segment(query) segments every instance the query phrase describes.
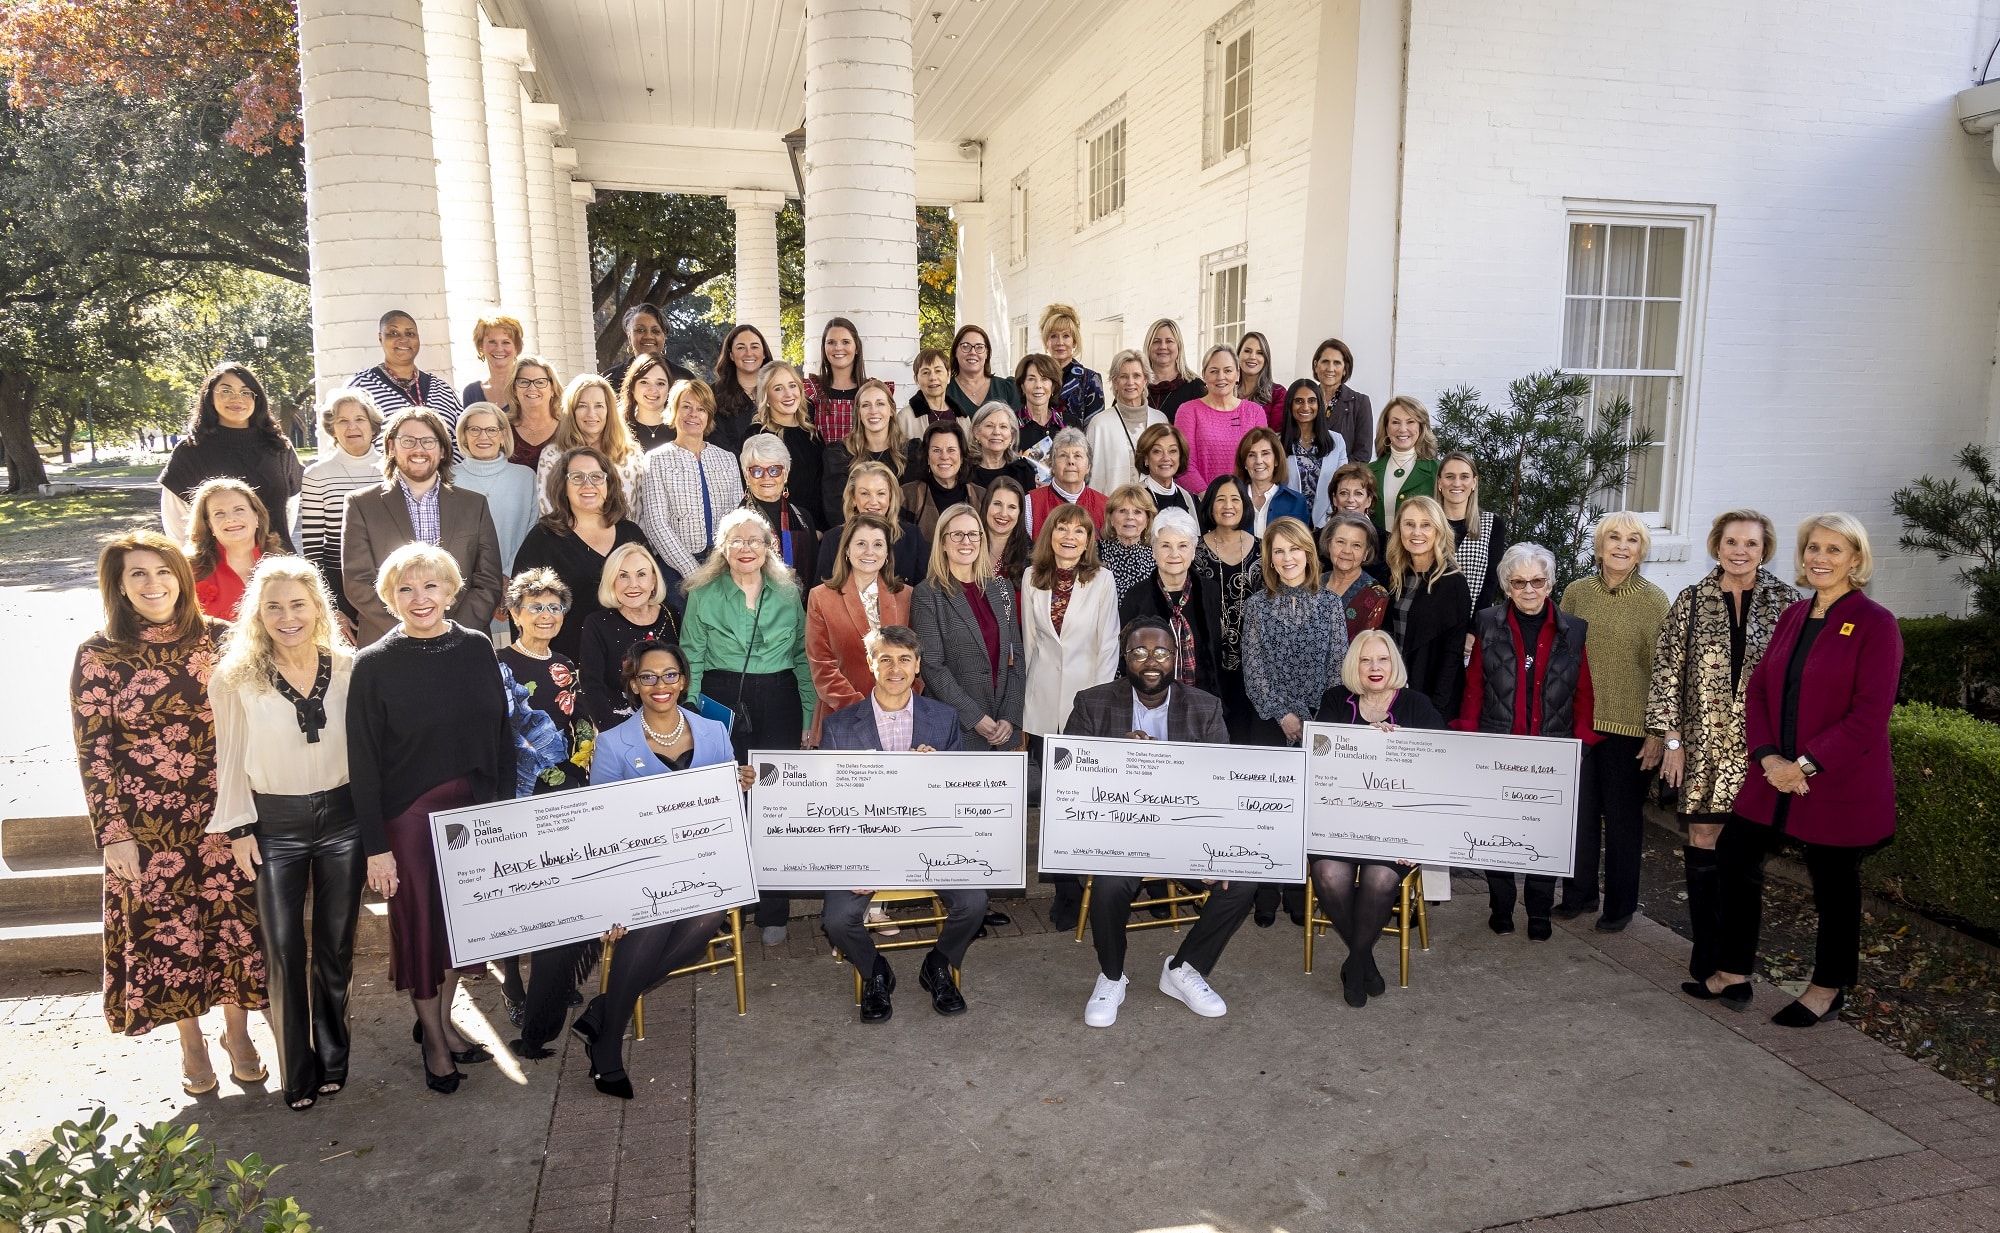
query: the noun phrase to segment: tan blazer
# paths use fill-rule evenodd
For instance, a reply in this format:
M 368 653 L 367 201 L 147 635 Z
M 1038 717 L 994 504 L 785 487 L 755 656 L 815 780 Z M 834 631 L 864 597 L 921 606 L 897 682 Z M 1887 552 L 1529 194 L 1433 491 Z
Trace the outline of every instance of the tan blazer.
M 357 644 L 364 647 L 383 636 L 399 623 L 375 594 L 376 577 L 381 563 L 400 547 L 416 540 L 401 485 L 393 481 L 350 493 L 346 503 L 341 537 L 343 590 L 358 614 Z M 485 632 L 504 595 L 505 584 L 496 529 L 484 496 L 445 485 L 439 492 L 440 547 L 454 556 L 464 580 L 464 588 L 446 615 L 469 629 Z
M 838 593 L 825 583 L 812 589 L 806 600 L 806 650 L 818 699 L 812 720 L 810 740 L 816 747 L 824 716 L 867 698 L 875 684 L 864 642 L 870 628 L 861 598 L 852 580 Z M 878 586 L 878 609 L 882 625 L 909 625 L 913 587 L 907 582 L 900 591 L 893 594 Z

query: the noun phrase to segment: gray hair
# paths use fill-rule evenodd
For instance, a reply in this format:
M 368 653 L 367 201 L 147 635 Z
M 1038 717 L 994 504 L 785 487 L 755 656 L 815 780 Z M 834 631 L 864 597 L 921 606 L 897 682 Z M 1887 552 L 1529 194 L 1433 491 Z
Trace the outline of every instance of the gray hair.
M 1090 439 L 1082 430 L 1076 427 L 1066 427 L 1056 434 L 1050 445 L 1050 457 L 1053 458 L 1055 452 L 1066 447 L 1079 446 L 1084 450 L 1088 461 L 1093 455 Z
M 790 468 L 792 464 L 790 451 L 781 437 L 773 433 L 756 433 L 745 439 L 740 452 L 740 463 L 746 468 L 753 463 L 767 465 L 775 463 Z
M 1496 568 L 1497 577 L 1503 585 L 1525 566 L 1539 565 L 1553 583 L 1556 572 L 1556 562 L 1552 553 L 1541 545 L 1530 542 L 1521 542 L 1511 546 L 1505 551 Z
M 1172 531 L 1180 533 L 1192 542 L 1199 542 L 1201 533 L 1199 525 L 1193 515 L 1182 507 L 1174 506 L 1162 510 L 1154 517 L 1150 540 L 1152 546 L 1157 548 L 1162 532 Z
M 1004 402 L 990 401 L 982 405 L 974 414 L 971 421 L 972 437 L 976 445 L 979 430 L 986 421 L 997 415 L 1004 416 L 1010 432 L 1010 442 L 1005 452 L 1009 462 L 1017 457 L 1020 437 L 1018 414 Z
M 364 390 L 351 386 L 335 389 L 327 395 L 321 412 L 320 423 L 323 430 L 329 437 L 333 435 L 335 418 L 341 406 L 351 403 L 359 405 L 371 423 L 374 433 L 379 436 L 385 420 L 384 414 L 371 394 Z

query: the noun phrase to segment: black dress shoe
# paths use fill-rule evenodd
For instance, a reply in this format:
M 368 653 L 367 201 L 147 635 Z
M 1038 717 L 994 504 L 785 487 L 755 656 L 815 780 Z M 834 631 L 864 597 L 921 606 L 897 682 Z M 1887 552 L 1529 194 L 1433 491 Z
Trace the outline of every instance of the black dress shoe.
M 544 1059 L 554 1056 L 554 1050 L 542 1045 L 529 1045 L 522 1039 L 517 1038 L 508 1042 L 509 1049 L 516 1056 L 526 1060 L 537 1060 Z
M 933 950 L 925 958 L 919 977 L 920 986 L 931 994 L 934 1010 L 941 1015 L 950 1016 L 965 1013 L 967 1005 L 953 977 L 950 965 L 939 952 Z
M 1559 903 L 1553 910 L 1553 916 L 1558 919 L 1569 920 L 1574 919 L 1579 916 L 1599 909 L 1599 902 L 1596 898 L 1576 904 L 1571 904 L 1567 902 Z
M 1049 910 L 1047 919 L 1052 929 L 1058 932 L 1069 932 L 1076 928 L 1080 919 L 1080 901 L 1067 901 L 1059 896 Z
M 1776 1025 L 1794 1028 L 1811 1027 L 1837 1017 L 1844 1004 L 1844 989 L 1837 991 L 1827 1010 L 1822 1013 L 1816 1013 L 1799 1000 L 1795 1000 L 1772 1016 L 1771 1022 Z
M 860 1013 L 860 1022 L 869 1024 L 886 1022 L 892 1017 L 893 1009 L 891 998 L 894 988 L 894 974 L 885 960 L 878 956 L 873 972 L 864 982 Z
M 1294 910 L 1287 908 L 1287 914 L 1291 921 L 1295 926 L 1304 927 L 1306 923 L 1306 918 L 1302 909 Z
M 996 911 L 988 911 L 985 915 L 983 922 L 984 927 L 1002 927 L 1012 924 L 1011 916 L 1007 913 Z
M 1745 981 L 1725 986 L 1720 992 L 1712 991 L 1705 980 L 1695 981 L 1682 982 L 1681 989 L 1685 994 L 1698 1000 L 1720 1000 L 1727 1008 L 1741 1012 L 1748 1008 L 1754 994 L 1752 982 Z
M 593 1073 L 593 1079 L 599 1093 L 630 1101 L 634 1098 L 634 1089 L 625 1071 L 619 1070 L 600 1074 Z
M 440 1076 L 429 1071 L 427 1055 L 420 1049 L 420 1063 L 424 1069 L 426 1084 L 429 1089 L 440 1094 L 447 1095 L 455 1093 L 464 1077 L 455 1067 L 446 1074 Z
M 1368 996 L 1365 987 L 1365 980 L 1359 963 L 1351 955 L 1341 968 L 1340 975 L 1344 999 L 1350 1007 L 1361 1008 L 1367 1006 Z
M 1254 922 L 1258 928 L 1269 928 L 1275 924 L 1276 916 L 1275 910 L 1269 911 L 1258 910 L 1254 914 Z
M 1594 924 L 1593 928 L 1599 932 L 1613 933 L 1622 932 L 1630 923 L 1633 918 L 1633 914 L 1629 913 L 1619 917 L 1601 916 Z
M 1515 925 L 1511 912 L 1507 913 L 1494 912 L 1489 915 L 1489 927 L 1495 934 L 1504 935 L 1515 932 Z
M 1371 997 L 1384 995 L 1386 988 L 1386 982 L 1371 953 L 1364 957 L 1362 972 L 1365 992 Z
M 1530 917 L 1527 926 L 1527 936 L 1532 941 L 1546 941 L 1552 937 L 1552 924 L 1549 918 Z
M 473 1064 L 491 1061 L 494 1055 L 482 1045 L 475 1042 L 468 1049 L 460 1051 L 452 1051 L 453 1060 L 460 1064 Z M 413 1024 L 412 1037 L 414 1043 L 423 1044 L 425 1039 L 425 1031 L 421 1019 Z

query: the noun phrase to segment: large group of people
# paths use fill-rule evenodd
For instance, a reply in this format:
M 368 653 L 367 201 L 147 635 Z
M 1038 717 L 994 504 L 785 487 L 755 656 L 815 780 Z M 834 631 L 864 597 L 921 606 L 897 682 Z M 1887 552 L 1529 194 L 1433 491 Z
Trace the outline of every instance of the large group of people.
M 755 326 L 732 327 L 705 379 L 665 358 L 666 318 L 648 305 L 626 315 L 630 356 L 567 381 L 506 316 L 481 320 L 472 341 L 487 371 L 460 392 L 418 365 L 423 340 L 406 312 L 381 317 L 382 361 L 322 399 L 320 457 L 301 467 L 251 369 L 228 362 L 208 377 L 161 479 L 162 528 L 110 540 L 98 563 L 106 623 L 78 652 L 72 690 L 80 765 L 105 864 L 106 1019 L 120 1033 L 177 1025 L 190 1093 L 215 1087 L 200 1019 L 219 1005 L 232 1074 L 262 1077 L 245 1015 L 269 1010 L 285 1102 L 304 1110 L 350 1077 L 346 1002 L 363 888 L 388 899 L 393 984 L 409 994 L 427 1085 L 446 1094 L 490 1054 L 451 1022 L 454 987 L 427 819 L 436 810 L 704 766 L 747 763 L 749 749 L 1022 750 L 1053 734 L 1294 747 L 1309 721 L 1571 738 L 1585 745 L 1573 876 L 1489 874 L 1489 927 L 1547 940 L 1554 920 L 1596 912 L 1595 929 L 1620 931 L 1638 910 L 1642 812 L 1655 775 L 1682 818 L 1694 944 L 1686 993 L 1740 1009 L 1751 1001 L 1764 859 L 1789 839 L 1804 844 L 1822 929 L 1813 984 L 1776 1019 L 1800 1027 L 1833 1015 L 1856 974 L 1860 858 L 1895 826 L 1886 728 L 1902 655 L 1895 621 L 1864 593 L 1873 566 L 1866 530 L 1845 514 L 1816 515 L 1798 531 L 1796 590 L 1768 568 L 1781 545 L 1770 518 L 1747 508 L 1719 515 L 1707 543 L 1716 568 L 1672 600 L 1642 574 L 1651 530 L 1625 512 L 1597 520 L 1590 572 L 1556 593 L 1561 563 L 1482 506 L 1475 460 L 1441 450 L 1427 406 L 1405 393 L 1374 403 L 1349 385 L 1357 360 L 1338 338 L 1314 348 L 1311 374 L 1286 384 L 1261 333 L 1188 359 L 1177 323 L 1161 319 L 1101 376 L 1081 362 L 1077 313 L 1053 304 L 1040 317 L 1043 348 L 996 374 L 989 335 L 975 324 L 915 360 L 909 396 L 869 370 L 855 323 L 829 320 L 810 373 L 775 358 Z M 630 1096 L 621 1042 L 638 998 L 705 950 L 719 923 L 709 914 L 518 957 L 502 966 L 516 1052 L 546 1057 L 594 964 L 606 965 L 605 990 L 572 1021 L 602 1091 Z M 1199 919 L 1161 973 L 1160 990 L 1204 1017 L 1227 1012 L 1209 977 L 1241 922 L 1307 924 L 1304 884 L 1185 883 Z M 1315 898 L 1348 948 L 1341 993 L 1355 1007 L 1386 991 L 1372 954 L 1407 866 L 1317 853 L 1309 861 Z M 822 926 L 862 978 L 861 1020 L 890 1017 L 895 975 L 872 938 L 897 926 L 865 889 L 827 887 Z M 1126 995 L 1125 923 L 1147 889 L 1137 878 L 1096 878 L 1088 911 L 1100 968 L 1083 1017 L 1108 1028 Z M 919 980 L 939 1014 L 964 1013 L 958 974 L 983 927 L 1007 923 L 981 893 L 954 893 Z M 790 896 L 765 894 L 754 913 L 767 945 L 788 936 Z M 1055 874 L 1051 925 L 1077 927 L 1086 887 Z

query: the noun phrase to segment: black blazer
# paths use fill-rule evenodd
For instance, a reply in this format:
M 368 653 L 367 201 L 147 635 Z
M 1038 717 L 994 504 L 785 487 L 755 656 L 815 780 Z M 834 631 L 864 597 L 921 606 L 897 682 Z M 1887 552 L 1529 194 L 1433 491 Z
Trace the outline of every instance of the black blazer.
M 1390 717 L 1395 726 L 1420 729 L 1443 729 L 1447 724 L 1425 694 L 1413 688 L 1405 688 L 1398 691 L 1390 709 Z M 1320 722 L 1350 724 L 1360 724 L 1353 702 L 1355 697 L 1344 685 L 1336 684 L 1324 693 L 1315 719 Z
M 1129 678 L 1121 676 L 1114 681 L 1080 690 L 1075 696 L 1073 708 L 1063 730 L 1068 735 L 1121 738 L 1131 733 L 1134 690 Z M 1221 701 L 1213 695 L 1199 689 L 1175 685 L 1168 697 L 1168 736 L 1170 740 L 1225 745 L 1231 743 Z
M 995 750 L 975 729 L 983 717 L 1010 722 L 1019 731 L 1024 716 L 1026 688 L 1025 658 L 1018 609 L 1013 590 L 1004 579 L 994 578 L 984 588 L 999 631 L 999 669 L 997 683 L 984 638 L 970 606 L 958 586 L 942 590 L 926 578 L 913 588 L 910 620 L 922 646 L 921 676 L 926 697 L 950 705 L 958 711 L 966 749 Z
M 1418 587 L 1399 645 L 1408 673 L 1410 688 L 1424 693 L 1440 715 L 1456 715 L 1464 676 L 1465 640 L 1470 624 L 1470 591 L 1464 575 L 1454 572 L 1443 577 L 1434 586 L 1421 576 L 1406 579 L 1404 584 Z M 1385 627 L 1393 625 L 1396 596 L 1392 593 Z
M 897 576 L 906 583 L 913 583 L 927 576 L 929 568 L 929 544 L 921 529 L 915 522 L 905 519 L 900 524 L 901 532 L 896 543 L 891 546 L 891 556 Z M 838 554 L 839 542 L 844 532 L 844 521 L 829 526 L 820 536 L 816 566 L 812 574 L 816 583 L 831 577 Z
M 1215 580 L 1191 570 L 1189 576 L 1194 592 L 1184 613 L 1193 629 L 1196 646 L 1195 688 L 1210 693 L 1219 693 L 1216 658 L 1223 636 L 1222 591 Z M 1169 621 L 1171 609 L 1156 572 L 1126 593 L 1119 603 L 1120 626 L 1136 617 L 1147 616 Z

